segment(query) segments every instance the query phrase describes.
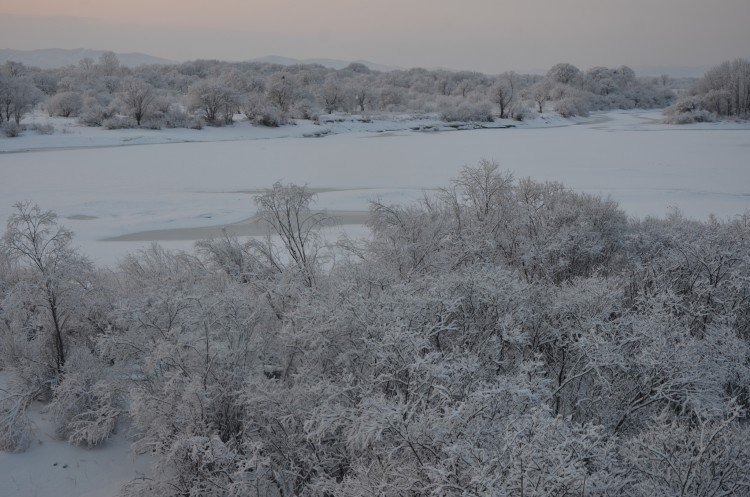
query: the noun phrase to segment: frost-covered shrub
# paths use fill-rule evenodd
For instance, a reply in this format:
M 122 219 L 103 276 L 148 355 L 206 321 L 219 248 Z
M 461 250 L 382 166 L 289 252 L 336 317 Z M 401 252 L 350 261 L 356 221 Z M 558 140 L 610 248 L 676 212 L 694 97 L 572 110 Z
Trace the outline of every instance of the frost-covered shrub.
M 21 394 L 8 395 L 0 394 L 4 398 L 0 398 L 0 451 L 11 452 L 24 452 L 29 446 L 32 439 L 32 432 L 31 423 L 27 415 L 26 410 L 28 403 L 28 398 Z
M 587 116 L 589 115 L 588 109 L 585 102 L 582 98 L 573 96 L 575 97 L 567 97 L 555 102 L 555 109 L 562 117 Z
M 8 121 L 2 124 L 2 131 L 5 136 L 11 138 L 20 136 L 23 130 L 24 129 L 22 125 L 18 124 L 14 121 Z
M 92 90 L 88 90 L 82 95 L 83 103 L 78 115 L 78 119 L 80 123 L 86 126 L 101 126 L 103 121 L 117 114 L 116 104 L 110 95 L 100 94 Z
M 133 118 L 126 116 L 113 116 L 113 117 L 103 120 L 101 124 L 106 128 L 111 130 L 118 129 L 128 129 L 137 127 L 137 123 Z
M 0 330 L 0 362 L 6 372 L 12 374 L 14 387 L 18 392 L 25 392 L 40 400 L 46 400 L 50 398 L 52 390 L 56 382 L 54 371 L 38 359 L 46 355 L 46 350 L 49 344 L 43 335 L 43 329 L 44 317 L 28 302 L 22 296 L 12 291 L 0 304 L 4 311 L 3 317 L 8 325 Z M 18 306 L 12 309 L 8 306 Z
M 140 128 L 155 130 L 159 130 L 162 129 L 163 124 L 162 120 L 157 117 L 148 117 L 141 122 Z
M 243 109 L 246 116 L 252 123 L 259 126 L 276 127 L 288 123 L 289 121 L 287 113 L 277 106 L 270 103 L 260 95 L 254 94 L 247 98 L 244 104 Z
M 160 119 L 162 126 L 168 128 L 179 128 L 202 129 L 203 125 L 203 121 L 199 118 L 189 114 L 180 108 L 170 106 L 166 111 L 161 114 Z
M 703 104 L 702 97 L 698 96 L 693 96 L 680 99 L 674 104 L 663 111 L 665 117 L 664 122 L 671 124 L 687 124 L 699 122 L 710 122 L 715 121 L 716 117 L 715 115 L 703 108 Z
M 508 112 L 508 117 L 516 121 L 523 121 L 530 113 L 530 112 L 527 106 L 521 102 L 513 102 L 510 106 Z
M 456 121 L 461 122 L 492 122 L 494 118 L 491 105 L 487 101 L 475 102 L 464 102 L 457 103 L 453 102 L 446 102 L 441 105 L 440 117 L 443 121 L 452 122 Z
M 108 117 L 104 109 L 98 108 L 88 108 L 82 112 L 79 116 L 79 122 L 84 125 L 94 127 L 101 126 L 103 121 L 108 118 Z
M 549 98 L 553 101 L 553 105 L 556 111 L 564 117 L 587 116 L 589 111 L 601 107 L 597 104 L 595 96 L 589 93 L 566 84 L 557 84 L 549 91 Z
M 41 124 L 39 123 L 34 123 L 29 126 L 29 130 L 35 131 L 41 135 L 49 135 L 53 134 L 55 130 L 54 126 L 50 123 Z
M 94 101 L 87 104 L 85 103 L 79 115 L 78 119 L 81 124 L 94 127 L 98 126 L 102 126 L 104 121 L 114 116 L 114 112 L 106 107 L 105 107 Z
M 627 93 L 613 93 L 600 98 L 602 99 L 600 105 L 603 110 L 612 109 L 617 109 L 628 110 L 636 107 L 636 103 L 632 96 Z
M 7 380 L 4 385 L 0 385 L 0 451 L 21 452 L 27 449 L 33 437 L 33 427 L 27 415 L 27 409 L 34 400 L 46 400 L 54 379 L 49 374 L 49 369 L 44 366 L 24 359 L 28 354 L 24 351 L 18 349 L 24 346 L 25 340 L 13 341 L 8 334 L 0 334 L 0 351 L 3 357 L 0 361 L 3 365 L 3 372 Z
M 270 110 L 257 115 L 254 120 L 253 118 L 253 123 L 260 126 L 271 127 L 278 127 L 285 122 L 280 113 Z
M 83 100 L 79 92 L 69 91 L 63 91 L 65 92 L 55 94 L 47 100 L 46 105 L 47 110 L 50 116 L 70 117 L 78 115 L 83 106 Z
M 57 436 L 75 445 L 94 446 L 106 440 L 114 432 L 121 409 L 121 395 L 106 378 L 106 371 L 103 365 L 86 349 L 78 347 L 70 353 L 67 364 L 69 370 L 55 390 L 53 399 L 47 408 L 55 419 Z
M 22 452 L 28 448 L 33 438 L 33 432 L 31 423 L 27 415 L 27 408 L 34 399 L 33 392 L 29 391 L 24 382 L 20 381 L 12 375 L 8 385 L 0 386 L 0 451 L 13 452 Z
M 318 109 L 312 100 L 313 99 L 301 99 L 296 101 L 290 109 L 290 113 L 295 119 L 316 120 L 318 117 Z
M 187 123 L 187 127 L 190 129 L 200 130 L 204 127 L 205 123 L 202 119 L 198 118 L 191 118 Z
M 653 422 L 649 429 L 631 439 L 624 440 L 621 451 L 634 476 L 628 495 L 640 496 L 667 495 L 746 495 L 748 490 L 747 469 L 750 465 L 750 431 L 746 424 L 737 423 L 737 412 L 733 413 L 725 419 L 688 421 L 677 419 L 663 411 Z

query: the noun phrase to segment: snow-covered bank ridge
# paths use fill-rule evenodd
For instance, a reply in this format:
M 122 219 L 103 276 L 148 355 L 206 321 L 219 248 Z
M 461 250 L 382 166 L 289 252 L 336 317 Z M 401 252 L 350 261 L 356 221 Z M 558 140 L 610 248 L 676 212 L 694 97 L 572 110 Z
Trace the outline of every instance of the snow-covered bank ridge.
M 357 115 L 340 114 L 324 115 L 317 121 L 297 120 L 293 123 L 275 128 L 255 126 L 238 115 L 236 122 L 232 126 L 197 129 L 118 129 L 110 130 L 99 127 L 89 127 L 79 124 L 75 118 L 50 117 L 39 110 L 29 116 L 22 122 L 27 125 L 50 125 L 55 129 L 52 134 L 42 135 L 30 129 L 17 138 L 0 137 L 0 153 L 24 152 L 73 148 L 106 147 L 195 142 L 211 142 L 257 140 L 276 138 L 315 138 L 350 133 L 390 133 L 469 130 L 484 129 L 541 129 L 576 125 L 595 126 L 607 124 L 601 129 L 618 130 L 666 131 L 695 130 L 749 130 L 749 122 L 716 122 L 687 125 L 662 125 L 660 111 L 645 111 L 616 111 L 592 113 L 589 117 L 564 118 L 557 114 L 536 115 L 524 121 L 502 120 L 498 119 L 491 123 L 446 123 L 434 115 L 411 115 L 389 114 Z
M 110 130 L 99 127 L 89 127 L 79 124 L 75 118 L 50 117 L 38 110 L 23 121 L 27 125 L 52 125 L 55 131 L 49 135 L 41 135 L 32 130 L 28 130 L 18 137 L 11 139 L 0 138 L 0 153 L 22 152 L 68 148 L 104 147 L 194 142 L 238 141 L 277 138 L 316 138 L 347 133 L 384 133 L 418 131 L 448 131 L 490 128 L 504 129 L 509 127 L 534 128 L 561 126 L 583 122 L 597 122 L 600 117 L 565 119 L 553 114 L 538 116 L 524 122 L 499 119 L 492 123 L 449 123 L 442 121 L 435 115 L 403 115 L 387 114 L 365 115 L 334 114 L 321 116 L 318 121 L 296 120 L 291 124 L 275 127 L 255 126 L 238 115 L 233 125 L 222 127 L 205 127 L 201 129 L 190 129 L 182 128 L 154 130 L 140 128 Z

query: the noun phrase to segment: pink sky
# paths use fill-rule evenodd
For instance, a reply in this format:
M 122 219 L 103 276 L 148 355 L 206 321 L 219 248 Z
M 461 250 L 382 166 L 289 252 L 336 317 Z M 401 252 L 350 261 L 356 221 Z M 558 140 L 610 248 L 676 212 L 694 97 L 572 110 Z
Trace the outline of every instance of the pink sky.
M 4 18 L 0 39 L 0 48 L 90 48 L 128 52 L 137 51 L 177 60 L 204 58 L 239 60 L 274 54 L 300 58 L 364 59 L 389 65 L 435 67 L 499 72 L 507 69 L 526 70 L 546 67 L 565 60 L 584 68 L 596 65 L 711 65 L 735 57 L 750 57 L 750 0 L 287 0 L 0 0 L 0 17 Z

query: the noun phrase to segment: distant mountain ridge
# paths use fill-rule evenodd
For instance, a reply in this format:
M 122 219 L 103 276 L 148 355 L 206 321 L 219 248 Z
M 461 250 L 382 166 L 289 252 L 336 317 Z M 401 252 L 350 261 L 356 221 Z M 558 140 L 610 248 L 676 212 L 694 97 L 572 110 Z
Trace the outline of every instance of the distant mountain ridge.
M 288 65 L 307 64 L 317 64 L 329 68 L 338 70 L 344 68 L 353 63 L 363 64 L 372 70 L 384 72 L 404 69 L 396 66 L 391 66 L 374 63 L 364 60 L 347 61 L 338 59 L 323 58 L 297 59 L 288 57 L 271 55 L 252 59 L 248 62 L 261 62 L 270 63 L 288 66 Z
M 65 49 L 51 48 L 32 50 L 0 49 L 0 64 L 10 61 L 20 62 L 25 65 L 45 69 L 55 68 L 78 64 L 80 60 L 88 57 L 97 60 L 106 50 L 80 49 Z M 282 65 L 315 64 L 334 69 L 342 69 L 353 63 L 363 64 L 372 70 L 384 72 L 402 69 L 401 67 L 373 63 L 365 60 L 348 61 L 338 59 L 322 58 L 299 59 L 280 56 L 266 56 L 249 60 L 249 62 L 262 62 Z M 153 64 L 174 64 L 180 62 L 142 53 L 116 53 L 122 66 L 131 67 Z
M 637 66 L 633 68 L 638 76 L 658 76 L 665 74 L 675 78 L 699 78 L 712 68 L 719 64 L 719 62 L 715 63 L 717 64 L 696 66 L 673 66 L 669 65 L 663 66 Z
M 0 64 L 10 61 L 22 62 L 24 65 L 48 69 L 78 64 L 80 60 L 87 57 L 97 60 L 106 50 L 97 50 L 80 48 L 76 49 L 65 49 L 52 48 L 32 50 L 0 49 Z M 374 63 L 366 60 L 357 60 L 351 61 L 328 58 L 317 58 L 299 59 L 282 56 L 271 55 L 248 60 L 248 62 L 261 62 L 277 64 L 286 66 L 302 64 L 316 64 L 336 70 L 342 69 L 353 63 L 362 64 L 375 71 L 385 72 L 406 69 L 402 67 Z M 638 76 L 658 76 L 665 74 L 677 78 L 697 78 L 702 76 L 715 65 L 679 66 L 670 65 L 634 66 L 633 68 Z M 122 66 L 131 67 L 153 64 L 176 64 L 181 62 L 141 53 L 116 53 Z M 535 74 L 546 74 L 547 69 L 534 69 L 524 72 Z
M 87 57 L 97 60 L 106 50 L 78 49 L 63 49 L 52 48 L 48 49 L 28 50 L 0 49 L 0 64 L 10 61 L 20 62 L 25 65 L 44 69 L 48 69 L 78 64 L 79 61 Z M 172 64 L 176 62 L 174 61 L 142 53 L 116 53 L 122 66 L 131 67 L 152 64 Z

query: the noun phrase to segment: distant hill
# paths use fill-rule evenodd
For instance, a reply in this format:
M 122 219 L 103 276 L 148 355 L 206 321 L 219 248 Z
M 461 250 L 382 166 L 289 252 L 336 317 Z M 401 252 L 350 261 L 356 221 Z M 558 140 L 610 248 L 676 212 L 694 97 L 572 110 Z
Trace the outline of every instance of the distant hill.
M 663 74 L 666 74 L 674 78 L 697 78 L 701 77 L 709 70 L 719 63 L 717 61 L 717 64 L 696 66 L 671 66 L 667 65 L 663 66 L 637 66 L 633 68 L 637 75 L 646 77 L 651 76 L 659 76 Z
M 673 78 L 700 78 L 709 70 L 719 63 L 711 65 L 687 66 L 665 65 L 635 66 L 631 66 L 638 77 L 658 77 L 665 74 Z M 532 74 L 545 75 L 549 69 L 535 68 L 525 72 Z M 585 66 L 579 66 L 580 69 L 584 71 L 590 68 Z M 616 65 L 611 66 L 616 68 Z
M 338 70 L 346 67 L 352 63 L 357 63 L 365 65 L 372 70 L 384 72 L 402 69 L 400 67 L 378 64 L 363 60 L 348 61 L 336 59 L 321 58 L 307 59 L 298 59 L 280 56 L 266 56 L 250 60 L 250 62 L 262 62 L 283 65 L 312 64 L 317 64 L 329 68 Z
M 80 49 L 52 49 L 24 50 L 0 49 L 0 64 L 10 61 L 22 62 L 24 65 L 48 69 L 78 64 L 80 60 L 87 57 L 97 60 L 105 50 Z M 264 62 L 282 65 L 315 64 L 334 69 L 343 69 L 353 62 L 363 64 L 372 70 L 384 72 L 401 69 L 400 67 L 378 64 L 363 60 L 349 61 L 325 58 L 305 59 L 298 59 L 280 56 L 266 56 L 250 60 L 250 62 Z M 151 64 L 174 64 L 179 62 L 141 53 L 116 53 L 123 66 L 132 67 Z
M 45 69 L 61 67 L 77 64 L 82 59 L 87 57 L 97 60 L 105 50 L 77 49 L 53 49 L 26 50 L 0 49 L 0 65 L 10 60 L 20 62 L 26 65 Z M 132 67 L 150 64 L 172 64 L 174 61 L 140 53 L 116 53 L 123 66 Z
M 78 49 L 63 49 L 52 48 L 33 50 L 0 49 L 0 65 L 10 60 L 20 62 L 25 65 L 47 69 L 77 64 L 82 59 L 88 57 L 97 60 L 106 50 Z M 301 64 L 317 64 L 329 68 L 338 70 L 346 67 L 352 63 L 362 64 L 375 71 L 385 72 L 405 69 L 401 67 L 379 64 L 364 60 L 349 61 L 340 59 L 322 58 L 297 59 L 288 57 L 271 55 L 252 59 L 248 62 L 261 62 L 277 64 L 286 66 Z M 697 78 L 702 76 L 715 65 L 689 66 L 655 66 L 634 66 L 633 68 L 638 76 L 658 76 L 666 74 L 674 78 Z M 131 67 L 153 64 L 175 64 L 180 62 L 141 53 L 116 53 L 122 66 Z M 546 74 L 547 69 L 534 69 L 526 72 L 533 74 Z

